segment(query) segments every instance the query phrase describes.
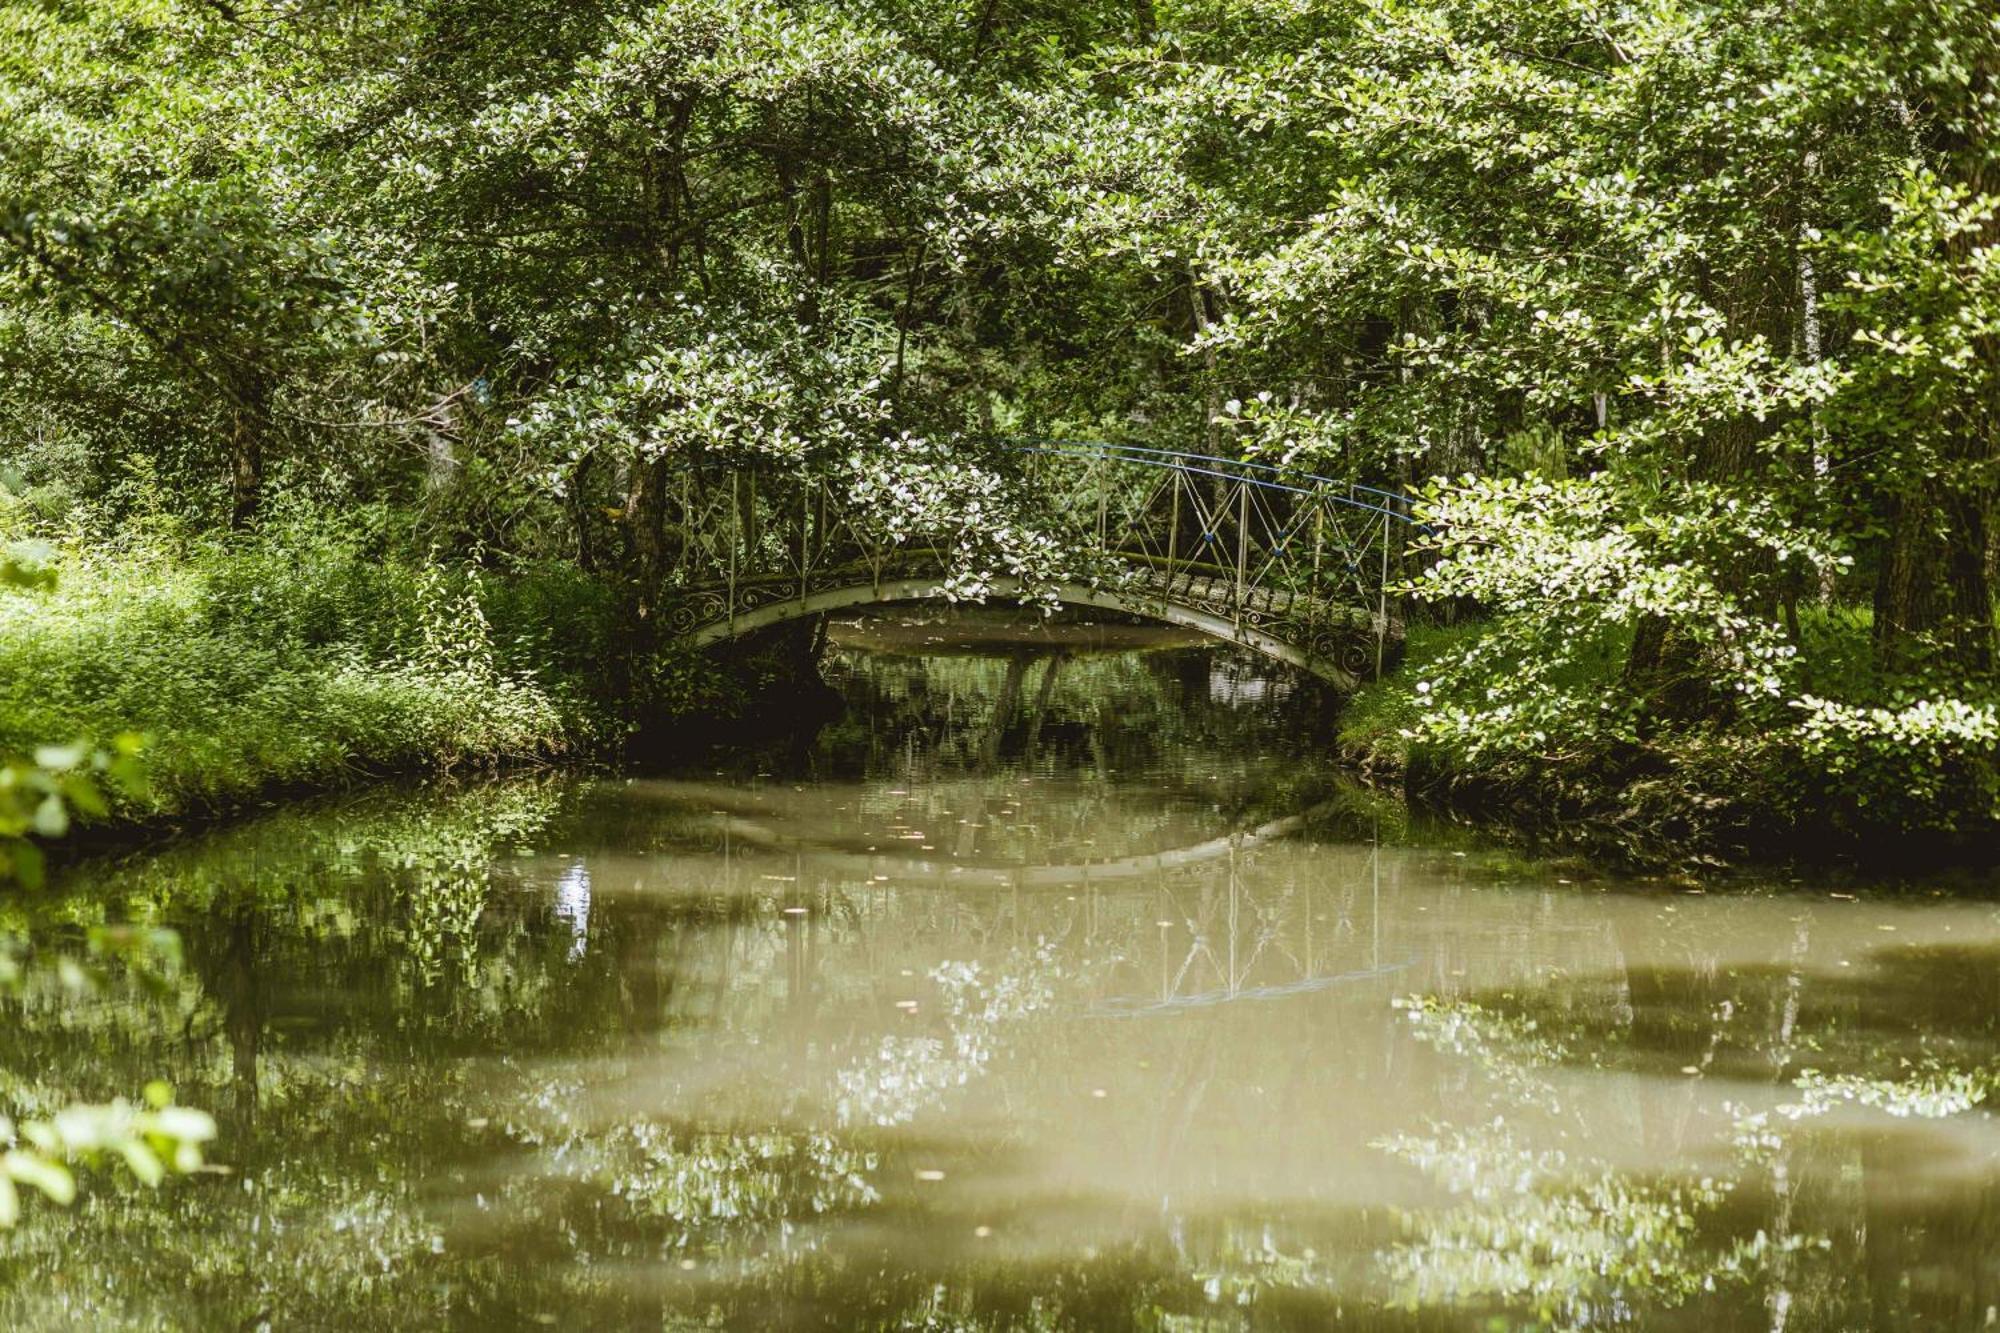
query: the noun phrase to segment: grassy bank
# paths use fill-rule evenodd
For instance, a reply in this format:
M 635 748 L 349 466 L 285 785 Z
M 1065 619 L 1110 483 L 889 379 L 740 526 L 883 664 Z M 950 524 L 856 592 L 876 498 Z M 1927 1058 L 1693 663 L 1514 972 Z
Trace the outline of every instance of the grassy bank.
M 0 588 L 0 755 L 25 755 L 42 746 L 141 733 L 145 739 L 146 791 L 113 811 L 122 819 L 194 818 L 236 808 L 274 790 L 326 787 L 366 774 L 500 765 L 581 755 L 616 734 L 607 664 L 615 660 L 617 605 L 611 590 L 569 568 L 525 569 L 501 576 L 383 557 L 330 533 L 293 530 L 281 536 L 224 543 L 154 538 L 42 553 L 39 586 Z
M 1463 698 L 1464 662 L 1492 649 L 1494 635 L 1485 622 L 1412 627 L 1402 670 L 1359 691 L 1342 712 L 1337 733 L 1340 752 L 1371 784 L 1398 791 L 1408 800 L 1503 833 L 1635 867 L 1662 868 L 1754 860 L 1842 860 L 1907 865 L 1967 860 L 1990 862 L 1996 851 L 1995 746 L 1980 718 L 1914 697 L 1882 681 L 1872 669 L 1866 616 L 1808 613 L 1799 627 L 1802 689 L 1784 712 L 1719 709 L 1691 717 L 1674 714 L 1666 698 L 1634 729 L 1574 730 L 1481 744 L 1437 721 L 1453 701 L 1439 698 L 1455 671 Z M 1605 654 L 1596 678 L 1561 680 L 1564 691 L 1612 698 L 1630 690 L 1616 651 Z

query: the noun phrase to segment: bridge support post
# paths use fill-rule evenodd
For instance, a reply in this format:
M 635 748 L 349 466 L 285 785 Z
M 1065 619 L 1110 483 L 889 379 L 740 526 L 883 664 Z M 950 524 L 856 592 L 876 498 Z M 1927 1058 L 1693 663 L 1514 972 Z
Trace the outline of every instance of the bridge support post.
M 1239 630 L 1242 624 L 1244 603 L 1246 596 L 1247 551 L 1249 525 L 1249 505 L 1250 487 L 1239 480 L 1238 531 L 1235 598 L 1235 622 Z
M 809 481 L 801 481 L 801 522 L 799 572 L 799 599 L 802 610 L 807 601 L 810 566 L 810 547 L 812 528 L 812 510 L 813 486 Z
M 1101 455 L 1094 463 L 1093 468 L 1097 493 L 1097 542 L 1100 549 L 1106 545 L 1108 533 L 1108 498 L 1109 482 L 1105 474 L 1109 464 Z
M 1382 680 L 1382 661 L 1388 649 L 1388 514 L 1382 514 L 1382 587 L 1376 596 L 1376 681 Z
M 1375 678 L 1380 681 L 1384 671 L 1387 624 L 1386 604 L 1387 600 L 1387 579 L 1389 559 L 1389 516 L 1385 513 L 1381 520 L 1382 537 L 1381 574 L 1376 623 L 1376 645 Z

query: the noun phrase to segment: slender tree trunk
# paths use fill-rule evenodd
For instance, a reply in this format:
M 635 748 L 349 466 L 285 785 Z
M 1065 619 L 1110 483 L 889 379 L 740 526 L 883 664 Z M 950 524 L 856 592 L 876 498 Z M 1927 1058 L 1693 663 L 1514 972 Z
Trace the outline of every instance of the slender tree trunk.
M 1041 730 L 1052 700 L 1056 681 L 1065 655 L 1059 651 L 1048 657 L 1029 724 L 1024 749 L 1025 758 L 1031 763 L 1036 755 Z
M 239 531 L 246 530 L 254 523 L 261 505 L 265 463 L 265 437 L 268 426 L 268 393 L 261 384 L 253 384 L 241 392 L 231 407 L 230 440 L 231 477 L 231 529 Z
M 1817 265 L 1810 246 L 1812 199 L 1810 193 L 1802 210 L 1798 242 L 1798 281 L 1800 308 L 1800 338 L 1802 359 L 1809 365 L 1818 365 L 1824 357 L 1824 339 Z M 1828 503 L 1830 464 L 1823 427 L 1815 420 L 1811 427 L 1810 466 L 1814 500 L 1821 505 Z M 1830 565 L 1820 570 L 1817 592 L 1819 602 L 1830 605 L 1836 594 L 1834 571 Z M 1817 150 L 1807 150 L 1803 162 L 1808 191 L 1816 189 L 1821 173 L 1821 159 Z M 1793 608 L 1792 636 L 1797 639 L 1796 612 Z
M 1626 660 L 1625 675 L 1628 682 L 1636 682 L 1657 672 L 1662 665 L 1669 624 L 1665 618 L 1657 615 L 1644 616 L 1636 625 Z
M 999 6 L 999 0 L 985 0 L 975 30 L 971 46 L 971 60 L 976 64 L 993 32 Z
M 579 568 L 585 572 L 595 572 L 598 566 L 591 519 L 589 490 L 595 455 L 586 452 L 579 460 L 570 480 L 568 500 L 571 520 L 574 530 L 576 557 Z
M 665 500 L 667 467 L 664 459 L 635 459 L 631 466 L 626 504 L 626 516 L 631 536 L 637 582 L 637 613 L 642 623 L 650 623 L 657 606 L 659 594 L 666 572 Z
M 1992 670 L 1994 637 L 1986 553 L 1990 528 L 1989 501 L 1982 488 L 1954 487 L 1935 478 L 1892 501 L 1887 538 L 1877 572 L 1874 630 L 1879 660 L 1886 670 L 1901 670 L 1927 660 L 1973 676 Z
M 1018 705 L 1022 686 L 1029 663 L 1029 656 L 1024 652 L 1010 656 L 1000 692 L 996 701 L 988 728 L 982 739 L 979 761 L 979 772 L 989 770 L 999 757 L 1005 733 L 1012 721 Z
M 248 909 L 241 909 L 232 917 L 224 963 L 226 980 L 222 990 L 225 1024 L 232 1057 L 232 1090 L 237 1132 L 246 1140 L 254 1134 L 259 1102 L 259 1058 L 263 1017 L 258 977 L 255 921 Z

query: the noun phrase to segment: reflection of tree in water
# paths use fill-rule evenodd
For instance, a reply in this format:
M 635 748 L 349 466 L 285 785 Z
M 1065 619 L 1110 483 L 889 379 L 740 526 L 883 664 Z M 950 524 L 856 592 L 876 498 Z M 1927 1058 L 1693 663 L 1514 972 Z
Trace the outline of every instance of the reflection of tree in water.
M 4 1036 L 24 1065 L 72 1088 L 116 1084 L 151 1069 L 221 1113 L 227 1174 L 196 1180 L 161 1200 L 102 1195 L 68 1212 L 33 1217 L 0 1255 L 0 1326 L 184 1327 L 195 1308 L 206 1326 L 323 1319 L 331 1309 L 366 1309 L 388 1326 L 426 1324 L 442 1314 L 440 1291 L 415 1275 L 438 1266 L 442 1231 L 420 1203 L 447 1124 L 464 1121 L 468 1082 L 462 1065 L 437 1055 L 480 1028 L 531 1032 L 544 997 L 530 982 L 548 974 L 521 955 L 542 945 L 521 923 L 485 919 L 496 853 L 546 820 L 555 789 L 532 783 L 472 789 L 455 802 L 366 801 L 336 813 L 286 814 L 142 859 L 86 868 L 64 893 L 24 901 L 24 929 L 40 942 L 117 922 L 180 924 L 188 942 L 185 968 L 100 988 L 81 1005 L 24 1008 Z
M 976 962 L 947 962 L 931 971 L 939 999 L 945 1031 L 939 1034 L 883 1036 L 876 1048 L 837 1071 L 837 1115 L 843 1126 L 869 1125 L 886 1127 L 907 1123 L 983 1075 L 1019 1025 L 1054 1002 L 1062 970 L 1054 948 L 1046 942 L 1032 950 L 1017 950 L 997 968 L 983 969 Z
M 593 1104 L 586 1082 L 552 1077 L 522 1091 L 520 1104 L 506 1116 L 505 1131 L 515 1145 L 539 1151 L 548 1177 L 583 1183 L 614 1199 L 634 1216 L 668 1223 L 662 1242 L 669 1247 L 704 1249 L 726 1244 L 738 1245 L 825 1215 L 867 1207 L 881 1198 L 873 1181 L 880 1155 L 823 1133 L 764 1128 L 737 1130 L 683 1128 L 642 1116 L 598 1124 L 578 1110 Z M 537 1187 L 526 1175 L 508 1185 L 515 1192 Z
M 1170 772 L 1190 749 L 1229 768 L 1240 767 L 1248 757 L 1302 752 L 1318 702 L 1309 691 L 1289 689 L 1290 680 L 1266 681 L 1270 664 L 1250 665 L 1233 655 L 1204 648 L 1140 655 L 1069 657 L 1058 651 L 993 658 L 903 658 L 865 655 L 836 658 L 830 674 L 849 701 L 847 713 L 823 731 L 818 748 L 831 773 L 925 780 L 998 768 L 1037 773 L 1062 771 L 1097 777 Z M 1217 678 L 1232 682 L 1228 692 L 1212 687 Z
M 1761 968 L 1717 965 L 1728 909 L 1664 943 L 1590 916 L 1588 964 L 1507 990 L 1450 990 L 1460 932 L 1381 933 L 1380 857 L 1363 845 L 1246 844 L 1121 885 L 963 891 L 892 884 L 762 842 L 715 849 L 712 805 L 640 783 L 578 798 L 533 781 L 409 803 L 367 802 L 272 821 L 119 867 L 28 905 L 21 928 L 46 939 L 108 923 L 183 923 L 188 965 L 155 981 L 116 977 L 79 1016 L 25 1001 L 3 1041 L 9 1067 L 35 1069 L 64 1094 L 155 1072 L 224 1115 L 227 1175 L 194 1179 L 164 1197 L 88 1199 L 73 1213 L 38 1216 L 0 1252 L 0 1326 L 298 1323 L 385 1327 L 718 1323 L 818 1327 L 973 1327 L 1462 1328 L 1468 1323 L 1815 1328 L 1976 1325 L 1989 1278 L 1925 1279 L 1926 1265 L 1963 1250 L 1923 1240 L 1927 1228 L 1991 1226 L 1983 1176 L 1940 1205 L 1885 1191 L 1933 1141 L 1875 1135 L 1880 1125 L 1970 1127 L 1981 1120 L 2000 1032 L 1991 954 L 1927 944 L 1873 949 L 1849 975 L 1805 969 L 1806 951 Z M 1300 1118 L 1365 1108 L 1367 1081 L 1387 1074 L 1452 1108 L 1441 1124 L 1404 1123 L 1383 1145 L 1439 1191 L 1404 1219 L 1350 1205 L 1337 1171 L 1292 1193 L 1167 1202 L 1234 1124 L 1259 1125 L 1263 1082 Z M 1011 1193 L 1008 1182 L 1087 1105 L 1131 1114 L 1130 1129 L 1103 1129 L 1076 1192 Z M 1388 1027 L 1366 1015 L 1387 989 L 1311 991 L 1414 959 L 1417 969 L 1368 986 L 1437 980 Z M 1560 894 L 1535 911 L 1501 915 L 1500 948 L 1563 928 Z M 1686 1175 L 1643 1164 L 1685 1164 L 1704 1124 L 1723 1154 Z M 775 783 L 773 828 L 793 828 L 807 797 Z M 1257 1011 L 1297 1024 L 1296 1043 L 1250 1048 L 1274 1030 Z M 1077 1243 L 1022 1245 L 1040 1227 Z
M 1242 665 L 1198 649 L 1133 658 L 898 659 L 865 657 L 846 662 L 838 676 L 851 704 L 843 718 L 826 728 L 804 758 L 764 754 L 717 761 L 743 780 L 681 793 L 697 813 L 725 812 L 752 821 L 783 822 L 789 840 L 852 853 L 889 851 L 976 864 L 1078 864 L 1179 847 L 1226 830 L 1287 816 L 1325 799 L 1339 782 L 1325 754 L 1307 743 L 1311 731 L 1278 710 L 1214 701 L 1208 687 L 1212 674 Z M 642 792 L 621 817 L 632 841 L 664 846 L 675 833 L 701 835 L 701 820 L 675 822 Z M 848 791 L 844 819 L 836 826 L 818 786 L 791 800 L 788 783 L 800 777 L 863 781 Z
M 2000 1083 L 2000 1029 L 1985 978 L 1971 990 L 1941 986 L 1937 950 L 1878 950 L 1868 969 L 1830 976 L 1804 967 L 1810 912 L 1801 915 L 1792 959 L 1761 967 L 1719 969 L 1694 942 L 1684 971 L 1634 959 L 1618 978 L 1584 977 L 1477 998 L 1415 997 L 1402 1005 L 1414 1035 L 1467 1069 L 1466 1111 L 1449 1123 L 1385 1139 L 1379 1146 L 1427 1173 L 1453 1202 L 1409 1215 L 1406 1238 L 1383 1252 L 1384 1271 L 1410 1303 L 1521 1311 L 1554 1328 L 1653 1324 L 1682 1306 L 1692 1318 L 1780 1330 L 1978 1326 L 2000 1285 L 1992 1272 L 1957 1272 L 1949 1282 L 1911 1280 L 1929 1270 L 1929 1234 L 1994 1223 L 1991 1147 L 1965 1183 L 1911 1198 L 1912 1157 L 1950 1143 L 1914 1130 L 1916 1122 L 1961 1120 L 1976 1134 L 1992 1133 L 1983 1105 Z M 1632 1087 L 1647 1154 L 1668 1168 L 1651 1177 L 1615 1166 L 1592 1149 L 1629 1127 L 1604 1121 L 1616 1104 L 1574 1096 L 1581 1072 Z M 1696 1122 L 1710 1123 L 1729 1160 L 1710 1171 L 1675 1165 Z
M 1557 1328 L 1590 1328 L 1629 1322 L 1648 1310 L 1676 1306 L 1720 1283 L 1742 1282 L 1768 1259 L 1771 1243 L 1764 1236 L 1714 1249 L 1703 1246 L 1698 1221 L 1721 1204 L 1734 1182 L 1709 1178 L 1688 1182 L 1634 1180 L 1591 1157 L 1590 1124 L 1545 1074 L 1569 1056 L 1568 1048 L 1533 1022 L 1493 1013 L 1472 1002 L 1412 1000 L 1401 1006 L 1420 1040 L 1476 1069 L 1479 1083 L 1458 1123 L 1385 1138 L 1378 1146 L 1425 1172 L 1458 1202 L 1410 1215 L 1411 1238 L 1384 1254 L 1385 1275 L 1413 1305 L 1503 1304 Z M 1571 1151 L 1533 1146 L 1561 1138 L 1578 1146 Z
M 1089 961 L 1154 939 L 1161 906 L 1142 894 L 1119 899 L 1120 918 L 1092 895 L 1021 902 L 994 895 L 892 894 L 870 883 L 815 886 L 809 918 L 783 913 L 802 888 L 752 865 L 726 890 L 706 860 L 707 887 L 649 881 L 650 893 L 620 898 L 580 860 L 558 859 L 526 894 L 508 848 L 527 838 L 555 847 L 594 817 L 545 823 L 565 805 L 561 788 L 532 783 L 408 805 L 360 802 L 321 820 L 288 816 L 117 868 L 47 903 L 47 919 L 115 917 L 187 923 L 190 964 L 166 991 L 107 992 L 97 1012 L 108 1038 L 79 1048 L 74 1027 L 32 1023 L 10 1034 L 27 1064 L 68 1049 L 71 1078 L 114 1077 L 126 1066 L 164 1073 L 226 1112 L 229 1176 L 197 1180 L 165 1200 L 109 1198 L 36 1222 L 1 1259 L 0 1324 L 148 1327 L 198 1314 L 202 1325 L 513 1326 L 552 1316 L 602 1325 L 692 1316 L 843 1327 L 1116 1323 L 1151 1305 L 1198 1313 L 1212 1301 L 1191 1269 L 1238 1240 L 1149 1237 L 1112 1252 L 999 1261 L 970 1234 L 928 1237 L 920 1264 L 881 1247 L 934 1205 L 918 1170 L 939 1160 L 925 1119 L 983 1095 L 982 1081 L 1052 1009 L 1082 1013 L 1106 974 Z M 901 988 L 924 1006 L 885 1048 L 877 1021 L 817 1054 L 804 1026 L 786 1036 L 795 1007 L 881 1004 L 863 973 L 827 954 L 901 936 L 942 964 Z M 796 1110 L 737 1112 L 648 1089 L 694 1032 L 764 1033 L 745 1068 L 790 1091 Z M 1274 926 L 1246 910 L 1240 972 L 1253 982 L 1279 953 L 1255 953 Z M 1193 910 L 1204 871 L 1189 870 L 1186 932 L 1215 931 L 1227 914 Z M 477 890 L 443 906 L 425 887 L 442 876 Z M 1007 1152 L 1004 1133 L 979 1151 Z
M 662 1309 L 659 1290 L 611 1274 L 616 1265 L 679 1250 L 749 1272 L 794 1267 L 812 1250 L 800 1227 L 878 1204 L 881 1151 L 860 1134 L 589 1111 L 608 1057 L 674 1039 L 679 1014 L 717 1000 L 756 996 L 744 1022 L 769 1027 L 756 1008 L 797 1004 L 799 927 L 779 912 L 781 891 L 624 904 L 588 923 L 590 949 L 578 951 L 578 904 L 513 893 L 506 849 L 543 829 L 561 789 L 533 783 L 470 791 L 458 800 L 357 804 L 330 821 L 281 817 L 147 860 L 101 870 L 36 906 L 41 933 L 108 916 L 188 923 L 189 966 L 154 983 L 107 986 L 80 1013 L 28 995 L 3 1036 L 16 1068 L 39 1069 L 67 1091 L 122 1079 L 130 1068 L 163 1073 L 225 1111 L 230 1175 L 193 1182 L 166 1200 L 106 1196 L 35 1219 L 0 1254 L 0 1325 L 152 1327 L 199 1309 L 204 1326 L 345 1322 L 360 1328 L 531 1322 L 585 1305 L 614 1321 Z M 965 966 L 939 974 L 930 1097 L 969 1087 L 1021 1019 L 1049 999 L 1052 978 Z M 923 1059 L 882 1060 L 873 1045 L 857 1050 L 820 1099 L 919 1114 L 924 1098 L 887 1085 L 927 1066 Z M 851 910 L 834 900 L 825 906 L 830 930 Z

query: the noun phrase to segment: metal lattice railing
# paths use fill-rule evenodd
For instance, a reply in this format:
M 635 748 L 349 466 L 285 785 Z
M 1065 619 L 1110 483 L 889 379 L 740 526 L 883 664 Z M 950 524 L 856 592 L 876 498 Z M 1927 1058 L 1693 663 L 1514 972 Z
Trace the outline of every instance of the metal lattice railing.
M 1348 682 L 1380 671 L 1401 645 L 1401 627 L 1389 610 L 1388 589 L 1409 514 L 1401 496 L 1283 466 L 1111 443 L 1013 441 L 1002 455 L 1009 483 L 1042 520 L 1075 569 L 1057 596 L 1188 623 Z M 929 530 L 856 501 L 850 479 L 834 470 L 684 472 L 676 491 L 669 630 L 704 641 L 837 606 L 944 594 L 962 556 L 961 533 Z M 999 595 L 1026 591 L 1003 579 L 988 582 Z

